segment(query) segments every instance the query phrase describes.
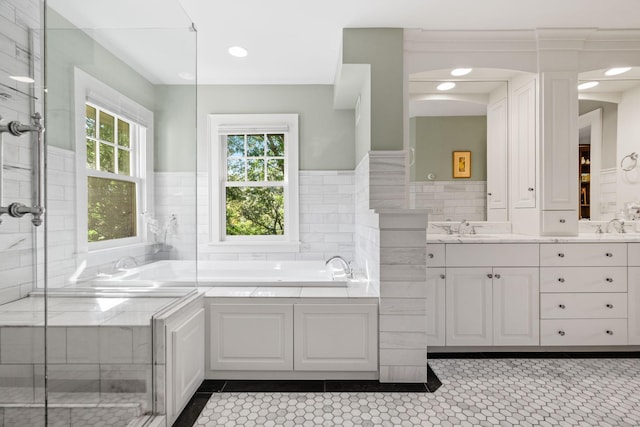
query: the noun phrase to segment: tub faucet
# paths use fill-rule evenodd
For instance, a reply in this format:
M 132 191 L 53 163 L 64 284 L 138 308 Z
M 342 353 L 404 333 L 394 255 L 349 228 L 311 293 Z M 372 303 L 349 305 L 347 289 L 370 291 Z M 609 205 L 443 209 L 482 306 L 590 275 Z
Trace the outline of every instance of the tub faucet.
M 134 267 L 139 265 L 137 261 L 134 257 L 130 256 L 126 256 L 118 259 L 114 265 L 113 270 L 115 272 L 121 271 L 128 266 L 129 266 L 130 268 L 132 263 Z
M 339 260 L 342 265 L 344 271 L 348 279 L 352 279 L 353 277 L 353 271 L 350 264 L 342 257 L 337 255 L 333 256 L 327 260 L 325 264 L 328 266 L 329 264 L 335 260 Z
M 612 219 L 607 223 L 606 230 L 607 233 L 611 233 L 610 228 L 612 224 L 615 231 L 616 229 L 618 233 L 625 233 L 624 225 L 624 221 L 616 218 Z

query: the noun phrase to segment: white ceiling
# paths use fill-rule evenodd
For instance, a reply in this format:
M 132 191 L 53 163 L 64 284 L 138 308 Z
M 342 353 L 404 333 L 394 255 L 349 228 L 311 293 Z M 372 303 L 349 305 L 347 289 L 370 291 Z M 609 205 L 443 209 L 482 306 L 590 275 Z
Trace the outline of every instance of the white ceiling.
M 195 70 L 193 34 L 188 32 L 189 22 L 194 22 L 198 30 L 198 53 L 197 61 L 198 81 L 202 84 L 332 84 L 337 67 L 343 27 L 390 27 L 436 29 L 529 29 L 550 27 L 640 28 L 640 0 L 634 0 L 393 0 L 326 0 L 315 2 L 300 0 L 115 0 L 103 1 L 73 0 L 48 0 L 49 4 L 78 27 L 101 30 L 91 32 L 100 42 L 125 60 L 154 83 L 177 84 L 188 83 L 177 74 Z M 227 47 L 238 44 L 248 49 L 249 56 L 241 59 L 229 57 Z

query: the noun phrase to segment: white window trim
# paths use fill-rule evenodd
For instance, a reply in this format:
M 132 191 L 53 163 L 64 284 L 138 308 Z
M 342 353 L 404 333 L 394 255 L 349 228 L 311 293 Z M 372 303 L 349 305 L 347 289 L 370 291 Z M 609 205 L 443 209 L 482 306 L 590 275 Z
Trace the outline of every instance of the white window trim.
M 79 255 L 86 254 L 97 259 L 113 252 L 114 254 L 125 248 L 129 248 L 147 243 L 148 235 L 147 228 L 140 214 L 153 206 L 153 113 L 149 110 L 78 68 L 74 68 L 74 91 L 76 171 L 76 185 L 77 247 Z M 88 101 L 146 128 L 140 135 L 147 136 L 139 144 L 135 167 L 139 172 L 139 178 L 133 180 L 125 178 L 124 180 L 139 181 L 138 189 L 137 236 L 100 242 L 87 242 L 88 221 L 87 216 L 87 203 L 86 132 L 85 126 L 86 116 L 86 110 L 85 106 Z
M 209 171 L 210 192 L 209 213 L 209 252 L 300 252 L 299 229 L 298 143 L 298 114 L 209 114 L 208 119 L 208 145 L 210 154 Z M 285 147 L 285 234 L 281 236 L 259 236 L 237 237 L 225 240 L 224 233 L 226 210 L 224 186 L 226 168 L 222 167 L 226 154 L 223 150 L 221 135 L 239 131 L 246 132 L 254 129 L 260 132 L 281 131 L 287 127 L 287 139 Z

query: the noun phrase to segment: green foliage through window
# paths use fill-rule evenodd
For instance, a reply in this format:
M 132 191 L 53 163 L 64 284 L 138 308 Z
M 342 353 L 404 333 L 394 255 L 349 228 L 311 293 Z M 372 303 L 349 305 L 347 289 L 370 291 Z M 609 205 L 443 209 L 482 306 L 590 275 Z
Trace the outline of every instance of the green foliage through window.
M 268 235 L 284 235 L 284 196 L 283 187 L 227 187 L 226 192 L 226 235 Z
M 88 242 L 95 242 L 113 239 L 132 237 L 136 235 L 137 216 L 136 207 L 136 185 L 132 182 L 93 177 L 88 177 Z

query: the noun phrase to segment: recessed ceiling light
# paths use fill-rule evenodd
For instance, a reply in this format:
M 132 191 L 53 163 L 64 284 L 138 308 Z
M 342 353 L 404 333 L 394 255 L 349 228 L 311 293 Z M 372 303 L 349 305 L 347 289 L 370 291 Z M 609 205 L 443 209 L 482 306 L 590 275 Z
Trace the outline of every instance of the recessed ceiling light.
M 613 76 L 617 75 L 622 74 L 631 70 L 631 67 L 619 67 L 615 68 L 612 68 L 608 70 L 604 73 L 607 76 Z
M 463 76 L 469 74 L 472 70 L 472 68 L 457 68 L 453 70 L 452 69 L 451 74 L 453 76 Z
M 191 81 L 195 80 L 195 77 L 193 73 L 189 72 L 180 72 L 178 75 L 181 79 L 189 81 Z
M 248 55 L 248 51 L 244 48 L 239 46 L 233 46 L 228 49 L 229 54 L 235 57 L 245 57 Z
M 578 85 L 578 90 L 583 90 L 592 88 L 598 85 L 600 83 L 596 81 L 591 81 L 589 82 L 582 83 Z
M 443 91 L 454 89 L 453 88 L 457 85 L 453 82 L 446 82 L 439 84 L 437 87 L 438 90 Z
M 33 83 L 36 81 L 32 78 L 27 76 L 10 76 L 8 77 L 16 81 L 24 83 Z

